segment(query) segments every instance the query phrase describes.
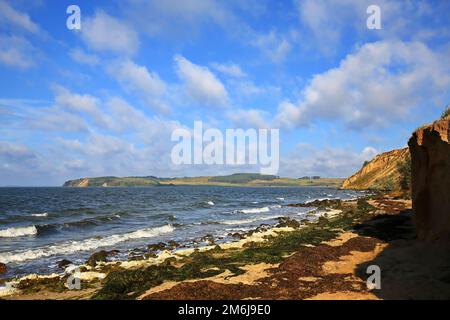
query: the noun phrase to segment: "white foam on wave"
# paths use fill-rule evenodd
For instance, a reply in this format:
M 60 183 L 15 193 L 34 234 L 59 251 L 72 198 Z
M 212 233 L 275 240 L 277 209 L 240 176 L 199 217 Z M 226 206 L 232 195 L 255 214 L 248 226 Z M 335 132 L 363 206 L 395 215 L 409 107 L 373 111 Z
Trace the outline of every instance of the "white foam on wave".
M 31 214 L 31 216 L 38 217 L 47 217 L 48 215 L 48 213 L 46 212 L 42 213 L 37 213 Z
M 207 201 L 207 204 L 213 206 L 216 204 L 212 201 Z
M 38 231 L 37 230 L 35 226 L 33 225 L 34 226 L 10 228 L 1 230 L 0 231 L 0 238 L 5 238 L 18 237 L 36 235 Z
M 286 199 L 283 197 L 279 197 L 275 199 L 282 201 L 283 201 Z
M 249 209 L 238 210 L 241 212 L 246 214 L 255 213 L 269 212 L 270 211 L 269 207 L 263 207 L 259 208 L 255 208 Z
M 232 220 L 221 221 L 220 223 L 226 225 L 234 225 L 252 223 L 258 221 L 273 220 L 282 217 L 282 216 L 277 215 L 275 216 L 271 216 L 255 218 L 250 219 Z
M 149 238 L 174 231 L 174 227 L 170 225 L 165 225 L 160 227 L 149 228 L 143 229 L 128 233 L 108 236 L 101 238 L 98 237 L 85 239 L 80 241 L 69 241 L 58 244 L 35 249 L 32 249 L 24 251 L 8 252 L 0 253 L 0 262 L 5 263 L 21 262 L 29 260 L 33 260 L 60 254 L 69 254 L 80 251 L 87 251 L 96 249 L 100 247 L 108 247 L 123 242 L 136 239 L 145 238 Z

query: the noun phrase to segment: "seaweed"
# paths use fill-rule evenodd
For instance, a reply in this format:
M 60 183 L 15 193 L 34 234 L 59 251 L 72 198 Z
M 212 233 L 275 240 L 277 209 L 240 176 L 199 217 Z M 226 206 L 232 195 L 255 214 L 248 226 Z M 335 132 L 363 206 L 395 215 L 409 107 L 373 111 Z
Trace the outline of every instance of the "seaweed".
M 342 231 L 352 230 L 354 226 L 371 217 L 370 213 L 375 209 L 366 199 L 358 199 L 356 206 L 345 205 L 340 202 L 333 203 L 333 207 L 343 211 L 341 215 L 329 219 L 322 217 L 315 222 L 289 232 L 282 232 L 276 236 L 268 236 L 265 242 L 250 242 L 245 247 L 238 249 L 229 249 L 225 250 L 217 246 L 210 250 L 202 252 L 196 249 L 190 256 L 185 257 L 177 262 L 181 267 L 173 266 L 171 259 L 160 265 L 147 267 L 147 269 L 111 271 L 103 281 L 104 285 L 92 298 L 97 299 L 133 299 L 149 289 L 159 285 L 166 281 L 181 281 L 191 279 L 202 279 L 220 274 L 228 270 L 235 276 L 246 273 L 241 267 L 249 264 L 264 263 L 274 264 L 282 262 L 285 258 L 296 252 L 301 246 L 310 245 L 318 245 L 322 242 L 332 240 Z M 290 221 L 279 221 L 286 223 Z

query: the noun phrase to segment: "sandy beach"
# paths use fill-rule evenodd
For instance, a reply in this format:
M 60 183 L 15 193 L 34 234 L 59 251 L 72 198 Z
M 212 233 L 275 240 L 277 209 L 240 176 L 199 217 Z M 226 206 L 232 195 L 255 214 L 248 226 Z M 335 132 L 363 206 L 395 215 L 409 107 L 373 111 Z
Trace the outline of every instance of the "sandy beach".
M 66 281 L 71 274 L 71 267 L 66 268 L 66 273 L 43 276 L 32 275 L 18 279 L 3 282 L 2 299 L 196 299 L 368 299 L 449 298 L 450 285 L 438 270 L 449 266 L 448 252 L 436 246 L 426 256 L 428 263 L 421 263 L 427 248 L 415 240 L 411 215 L 411 202 L 394 195 L 379 195 L 352 201 L 336 201 L 324 200 L 314 204 L 328 211 L 318 221 L 302 224 L 291 221 L 280 222 L 278 226 L 265 230 L 254 230 L 244 235 L 239 241 L 218 245 L 203 246 L 197 249 L 163 250 L 153 257 L 144 260 L 132 261 L 99 262 L 92 266 L 86 265 L 78 266 L 81 272 L 76 275 L 81 281 L 81 290 L 68 290 Z M 367 265 L 378 264 L 383 272 L 383 285 L 381 289 L 372 289 L 366 285 Z M 426 280 L 431 273 L 435 278 Z

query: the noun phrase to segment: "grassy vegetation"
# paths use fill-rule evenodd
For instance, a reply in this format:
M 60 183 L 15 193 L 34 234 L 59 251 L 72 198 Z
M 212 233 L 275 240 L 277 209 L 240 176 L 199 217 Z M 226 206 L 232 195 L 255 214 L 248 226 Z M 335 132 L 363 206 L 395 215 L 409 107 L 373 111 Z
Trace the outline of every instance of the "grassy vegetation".
M 400 188 L 403 190 L 410 190 L 411 188 L 411 158 L 409 154 L 405 160 L 405 161 L 400 162 L 397 166 L 400 176 L 400 181 L 399 179 L 400 184 Z
M 234 174 L 225 176 L 218 176 L 212 177 L 207 180 L 210 182 L 219 182 L 237 184 L 245 184 L 255 180 L 272 181 L 277 178 L 277 176 L 271 175 L 263 175 L 255 173 L 236 173 L 238 174 Z
M 333 207 L 343 210 L 343 214 L 333 219 L 320 218 L 318 222 L 312 223 L 303 228 L 297 229 L 291 232 L 282 233 L 277 237 L 269 237 L 267 242 L 250 243 L 242 249 L 230 249 L 224 250 L 217 246 L 212 250 L 201 252 L 197 251 L 180 261 L 175 265 L 169 260 L 164 265 L 152 266 L 145 269 L 112 271 L 104 280 L 103 287 L 94 295 L 93 299 L 134 299 L 145 291 L 166 281 L 180 281 L 190 279 L 200 279 L 216 275 L 228 270 L 235 276 L 243 273 L 242 266 L 259 263 L 278 263 L 291 254 L 295 252 L 303 245 L 317 245 L 324 241 L 328 241 L 334 238 L 343 230 L 350 230 L 358 223 L 369 217 L 369 212 L 374 209 L 365 199 L 359 199 L 356 207 L 343 207 L 341 202 L 337 202 Z
M 441 119 L 446 119 L 450 118 L 450 105 L 447 105 L 447 106 L 441 116 Z

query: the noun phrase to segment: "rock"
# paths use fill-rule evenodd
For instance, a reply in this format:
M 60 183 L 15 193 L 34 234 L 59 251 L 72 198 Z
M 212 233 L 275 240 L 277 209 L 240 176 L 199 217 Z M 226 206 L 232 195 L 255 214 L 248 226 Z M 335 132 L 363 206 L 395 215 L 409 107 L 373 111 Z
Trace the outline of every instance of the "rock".
M 172 240 L 169 240 L 168 243 L 168 249 L 173 249 L 178 247 L 181 245 L 177 242 Z
M 216 244 L 214 238 L 212 234 L 206 234 L 206 235 L 200 238 L 200 241 L 209 243 L 210 244 L 214 245 Z
M 286 217 L 280 217 L 279 219 L 278 217 L 279 224 L 278 222 L 277 227 L 284 227 L 299 228 L 301 225 L 301 223 L 296 220 Z
M 95 253 L 88 259 L 86 264 L 92 267 L 95 267 L 98 261 L 99 262 L 107 262 L 107 258 L 110 256 L 115 255 L 120 252 L 118 250 L 114 250 L 108 251 L 102 250 L 100 251 Z
M 411 152 L 412 174 L 412 199 L 414 216 L 418 237 L 420 240 L 432 240 L 443 239 L 450 240 L 450 146 L 449 142 L 450 138 L 450 119 L 445 119 L 436 121 L 430 125 L 420 128 L 414 132 L 408 143 Z
M 148 250 L 151 251 L 159 251 L 164 250 L 167 246 L 164 242 L 160 242 L 156 244 L 151 244 L 147 246 Z
M 58 267 L 61 269 L 65 269 L 68 265 L 72 264 L 72 262 L 66 259 L 64 259 L 58 262 Z
M 5 273 L 7 270 L 6 264 L 0 263 L 0 274 Z
M 400 179 L 399 165 L 403 162 L 407 161 L 409 156 L 409 152 L 408 148 L 404 148 L 390 151 L 380 154 L 370 161 L 364 164 L 360 170 L 344 181 L 342 187 L 343 189 L 364 190 L 368 189 L 377 190 L 398 190 L 402 189 Z
M 234 238 L 240 239 L 244 239 L 245 237 L 245 235 L 237 232 L 233 233 L 229 233 L 228 236 L 230 236 Z

